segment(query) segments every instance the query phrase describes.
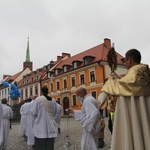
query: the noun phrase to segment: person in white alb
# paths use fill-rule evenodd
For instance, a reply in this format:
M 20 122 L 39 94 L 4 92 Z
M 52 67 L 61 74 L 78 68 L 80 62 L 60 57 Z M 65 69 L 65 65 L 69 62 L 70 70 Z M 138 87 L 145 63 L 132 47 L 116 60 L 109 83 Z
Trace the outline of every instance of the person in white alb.
M 21 118 L 20 125 L 19 136 L 25 137 L 26 139 L 27 135 L 27 118 L 29 110 L 29 104 L 31 103 L 28 103 L 32 101 L 31 100 L 30 98 L 24 101 L 26 102 L 21 106 L 20 110 Z
M 34 119 L 34 123 L 33 130 L 35 138 L 35 150 L 54 150 L 54 140 L 57 136 L 56 125 L 54 118 L 56 114 L 57 109 L 56 106 L 56 101 L 52 98 L 48 96 L 48 88 L 45 86 L 41 88 L 41 91 L 43 95 L 36 98 L 36 99 L 31 106 L 31 107 L 30 111 Z
M 10 126 L 10 119 L 14 118 L 13 117 L 13 112 L 11 108 L 12 107 L 7 106 L 7 99 L 5 98 L 3 99 L 2 100 L 3 114 L 1 122 L 0 135 L 1 133 L 0 137 L 1 145 L 2 150 L 6 150 L 8 141 Z
M 74 113 L 75 119 L 81 122 L 83 128 L 83 132 L 81 142 L 81 150 L 97 150 L 98 148 L 98 142 L 100 127 L 100 120 L 99 122 L 100 114 L 99 109 L 97 101 L 92 95 L 88 94 L 85 88 L 84 87 L 80 87 L 76 90 L 76 94 L 79 100 L 81 100 L 83 104 L 81 110 L 73 110 L 70 108 L 68 109 L 68 113 Z

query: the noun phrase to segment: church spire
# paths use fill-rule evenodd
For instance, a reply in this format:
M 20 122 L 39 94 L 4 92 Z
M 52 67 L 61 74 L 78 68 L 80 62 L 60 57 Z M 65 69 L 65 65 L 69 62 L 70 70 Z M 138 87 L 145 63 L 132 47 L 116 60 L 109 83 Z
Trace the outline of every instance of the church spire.
M 29 35 L 28 37 L 27 46 L 26 55 L 26 59 L 24 63 L 23 64 L 23 70 L 26 70 L 24 69 L 29 68 L 32 72 L 33 66 L 33 64 L 30 60 L 30 55 L 29 42 Z
M 30 62 L 30 55 L 29 42 L 29 35 L 28 37 L 27 45 L 26 56 L 26 62 Z

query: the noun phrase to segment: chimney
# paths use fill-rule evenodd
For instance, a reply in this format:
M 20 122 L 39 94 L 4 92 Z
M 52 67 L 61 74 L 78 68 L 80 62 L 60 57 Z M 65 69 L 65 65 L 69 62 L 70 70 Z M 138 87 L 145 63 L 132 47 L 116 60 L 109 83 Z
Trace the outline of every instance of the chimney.
M 61 56 L 57 56 L 57 61 L 59 61 L 64 57 Z
M 104 44 L 109 50 L 111 47 L 111 40 L 107 38 L 105 38 L 104 40 Z
M 62 53 L 62 57 L 65 58 L 63 57 L 68 56 L 69 59 L 71 55 L 68 53 Z
M 5 77 L 10 77 L 12 75 L 3 75 L 3 79 L 7 78 Z

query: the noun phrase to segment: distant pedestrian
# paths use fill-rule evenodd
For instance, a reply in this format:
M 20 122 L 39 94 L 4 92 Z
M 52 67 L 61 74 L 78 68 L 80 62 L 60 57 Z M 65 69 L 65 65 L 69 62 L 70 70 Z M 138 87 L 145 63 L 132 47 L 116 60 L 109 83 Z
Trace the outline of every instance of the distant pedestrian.
M 0 141 L 2 149 L 2 150 L 6 150 L 8 142 L 9 133 L 10 127 L 10 119 L 14 118 L 13 117 L 13 112 L 11 108 L 12 107 L 7 106 L 7 99 L 5 98 L 3 99 L 2 100 L 3 114 L 1 123 L 0 134 Z

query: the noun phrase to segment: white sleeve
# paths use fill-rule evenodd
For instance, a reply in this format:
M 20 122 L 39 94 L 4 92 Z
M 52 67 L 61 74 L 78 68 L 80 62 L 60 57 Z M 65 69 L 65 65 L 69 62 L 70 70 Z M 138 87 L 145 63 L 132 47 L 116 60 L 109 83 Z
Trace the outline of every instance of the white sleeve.
M 101 104 L 105 101 L 108 95 L 107 93 L 103 92 L 102 91 L 98 97 L 98 102 Z

